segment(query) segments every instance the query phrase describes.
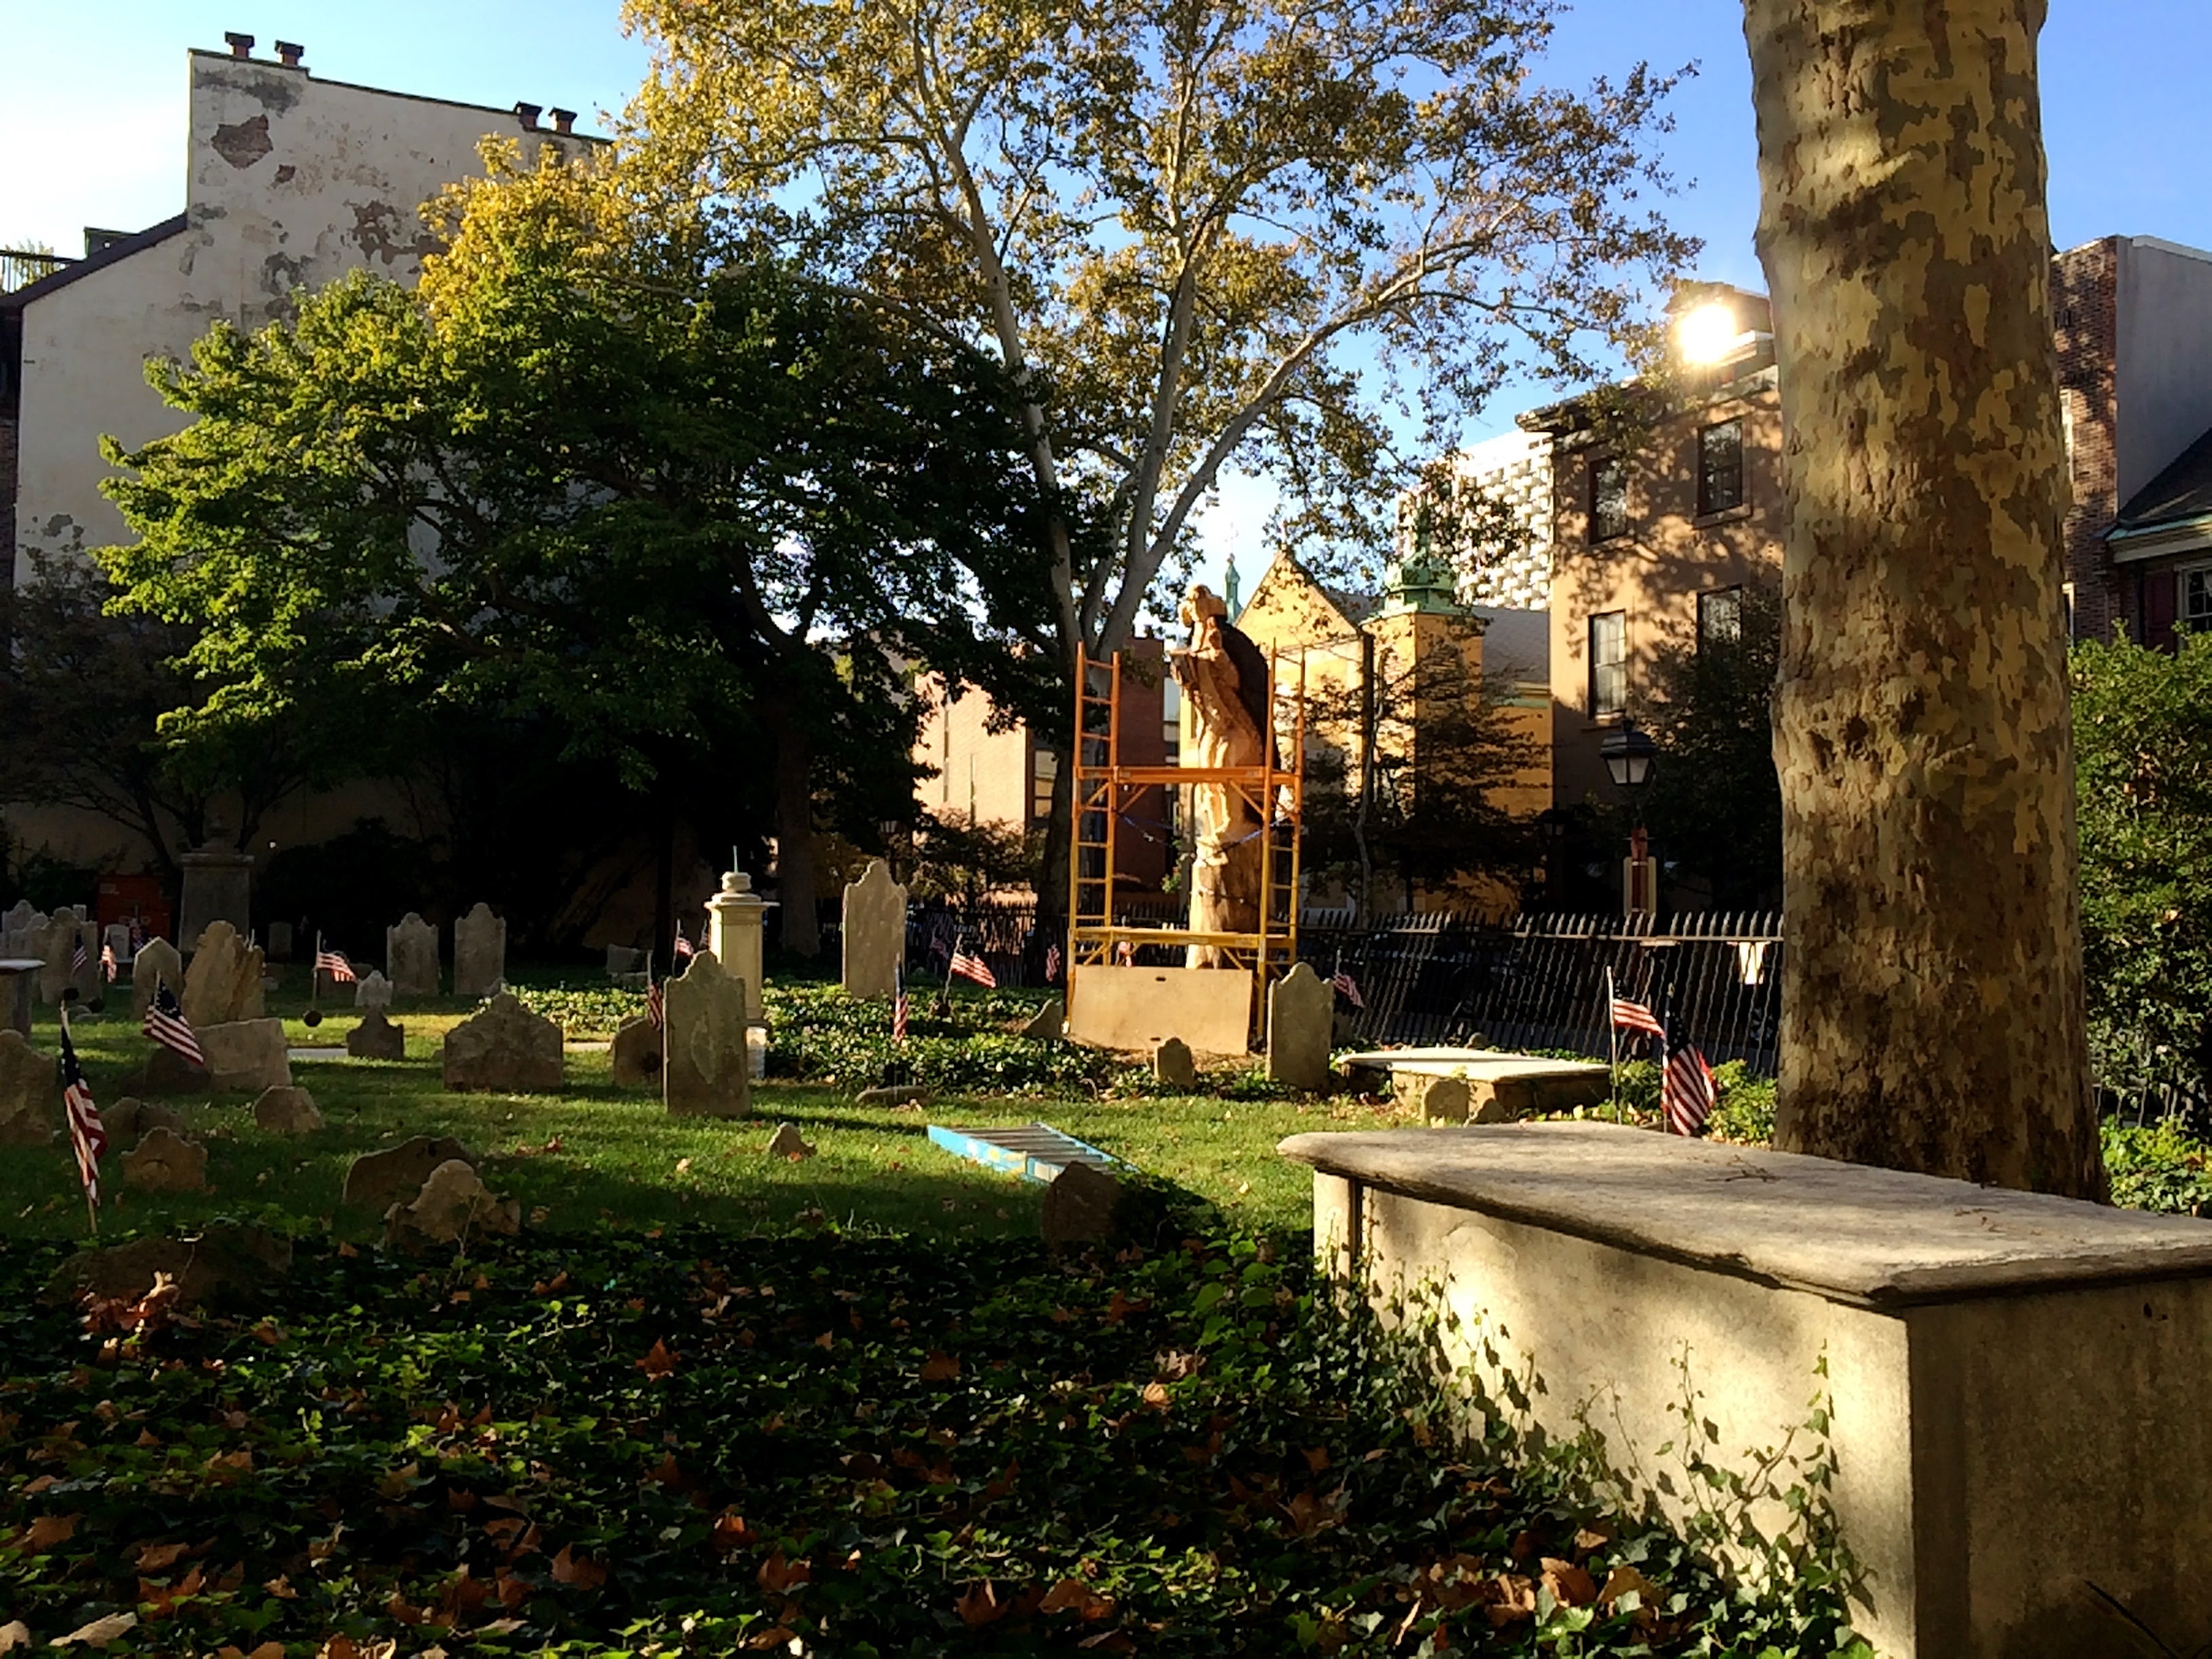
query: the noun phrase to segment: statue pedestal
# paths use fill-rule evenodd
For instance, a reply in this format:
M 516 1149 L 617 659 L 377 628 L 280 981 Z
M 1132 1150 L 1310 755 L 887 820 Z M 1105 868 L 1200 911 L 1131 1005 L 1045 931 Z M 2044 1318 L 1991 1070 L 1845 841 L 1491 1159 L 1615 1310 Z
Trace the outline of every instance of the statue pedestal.
M 250 900 L 252 860 L 250 854 L 219 848 L 211 842 L 198 851 L 180 855 L 183 878 L 176 944 L 185 955 L 195 951 L 203 931 L 216 921 L 228 921 L 242 939 L 250 933 Z

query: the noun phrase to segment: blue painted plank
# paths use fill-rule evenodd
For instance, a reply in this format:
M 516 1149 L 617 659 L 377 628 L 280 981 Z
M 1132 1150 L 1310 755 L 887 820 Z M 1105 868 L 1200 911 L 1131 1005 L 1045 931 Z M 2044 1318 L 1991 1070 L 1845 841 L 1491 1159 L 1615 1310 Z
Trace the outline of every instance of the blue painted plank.
M 1013 1128 L 972 1128 L 933 1125 L 928 1127 L 929 1139 L 950 1153 L 1003 1172 L 1042 1183 L 1048 1183 L 1072 1163 L 1085 1162 L 1103 1169 L 1125 1164 L 1111 1155 L 1039 1121 Z

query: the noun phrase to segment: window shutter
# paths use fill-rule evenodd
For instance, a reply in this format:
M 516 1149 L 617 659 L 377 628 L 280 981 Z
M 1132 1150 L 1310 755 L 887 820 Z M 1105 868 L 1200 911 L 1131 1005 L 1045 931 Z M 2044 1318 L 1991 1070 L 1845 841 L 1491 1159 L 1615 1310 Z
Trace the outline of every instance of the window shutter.
M 2152 648 L 2171 652 L 2177 647 L 2174 624 L 2176 617 L 2177 577 L 2172 570 L 2145 571 L 2142 577 L 2142 643 Z

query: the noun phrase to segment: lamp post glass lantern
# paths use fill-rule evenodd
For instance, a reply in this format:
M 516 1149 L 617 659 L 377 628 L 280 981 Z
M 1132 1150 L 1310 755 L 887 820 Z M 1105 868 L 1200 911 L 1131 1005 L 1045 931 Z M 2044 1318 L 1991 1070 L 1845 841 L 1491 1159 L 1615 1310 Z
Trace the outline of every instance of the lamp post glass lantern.
M 1629 791 L 1639 790 L 1647 781 L 1657 744 L 1650 736 L 1632 725 L 1623 725 L 1607 734 L 1601 744 L 1601 753 L 1615 785 Z M 1640 819 L 1632 834 L 1630 854 L 1623 865 L 1623 908 L 1629 916 L 1653 915 L 1656 909 L 1657 890 L 1656 869 L 1650 854 L 1648 835 Z
M 1601 753 L 1613 782 L 1625 788 L 1638 788 L 1645 783 L 1657 747 L 1652 737 L 1632 725 L 1625 725 L 1607 734 L 1601 744 Z

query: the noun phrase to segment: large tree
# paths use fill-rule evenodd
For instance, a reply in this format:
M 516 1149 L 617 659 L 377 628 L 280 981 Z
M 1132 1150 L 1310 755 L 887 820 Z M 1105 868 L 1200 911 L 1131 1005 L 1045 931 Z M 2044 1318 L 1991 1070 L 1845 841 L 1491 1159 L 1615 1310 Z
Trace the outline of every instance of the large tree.
M 766 251 L 714 241 L 694 216 L 641 208 L 613 169 L 552 162 L 459 189 L 451 251 L 428 260 L 419 295 L 359 273 L 303 301 L 296 319 L 246 336 L 218 325 L 184 365 L 156 366 L 155 383 L 194 422 L 118 459 L 131 473 L 112 490 L 141 541 L 102 555 L 131 606 L 191 628 L 191 664 L 220 686 L 180 726 L 277 721 L 315 689 L 339 695 L 348 682 L 412 687 L 427 704 L 556 721 L 574 757 L 609 759 L 639 794 L 665 857 L 679 813 L 727 802 L 731 781 L 769 781 L 786 945 L 813 951 L 817 787 L 827 777 L 905 774 L 913 724 L 906 678 L 914 661 L 1016 695 L 1018 660 L 979 636 L 976 596 L 1028 556 L 1014 416 L 970 354 L 927 353 Z
M 1747 0 L 1764 198 L 1758 239 L 1772 293 L 1789 431 L 1784 467 L 1790 510 L 1778 708 L 1788 936 L 1777 1141 L 1791 1149 L 2011 1187 L 2089 1196 L 2104 1188 L 2087 1071 L 2063 619 L 2062 518 L 2069 497 L 2047 292 L 2050 243 L 2035 61 L 2044 0 L 1966 0 L 1906 8 L 1886 0 Z
M 1062 674 L 1127 642 L 1145 603 L 1189 556 L 1193 521 L 1226 467 L 1272 475 L 1285 489 L 1285 533 L 1367 534 L 1394 494 L 1392 407 L 1405 391 L 1430 410 L 1422 453 L 1441 447 L 1516 364 L 1576 383 L 1593 378 L 1604 351 L 1639 338 L 1638 279 L 1666 279 L 1692 250 L 1637 198 L 1663 181 L 1644 151 L 1670 82 L 1640 67 L 1581 94 L 1539 88 L 1528 73 L 1549 33 L 1552 0 L 1353 0 L 1321 10 L 1287 0 L 1209 5 L 1158 0 L 1008 6 L 980 0 L 817 4 L 810 0 L 626 0 L 625 18 L 652 40 L 655 67 L 634 113 L 667 188 L 721 195 L 744 216 L 792 228 L 814 263 L 920 331 L 992 353 L 1023 389 L 1028 465 L 1047 507 L 1039 548 L 1050 611 L 1036 639 Z M 1063 902 L 1069 769 L 1060 768 L 1044 901 Z

